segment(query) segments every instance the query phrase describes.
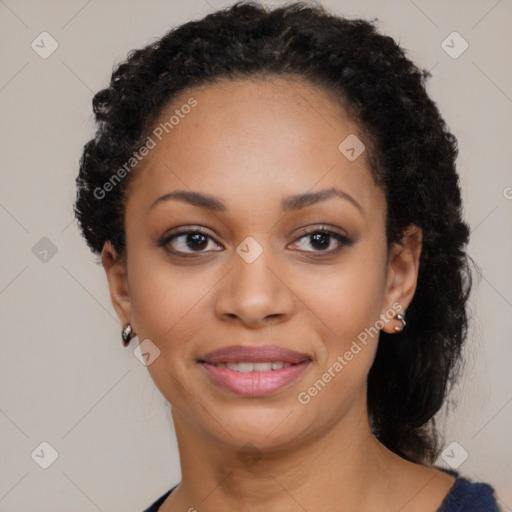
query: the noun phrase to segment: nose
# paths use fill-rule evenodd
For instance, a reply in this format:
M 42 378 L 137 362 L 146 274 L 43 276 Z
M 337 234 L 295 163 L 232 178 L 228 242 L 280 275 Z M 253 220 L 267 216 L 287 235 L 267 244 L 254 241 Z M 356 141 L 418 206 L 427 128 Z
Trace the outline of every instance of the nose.
M 233 267 L 226 277 L 220 283 L 215 300 L 216 316 L 223 321 L 241 324 L 249 328 L 255 329 L 280 323 L 289 320 L 294 310 L 295 305 L 294 296 L 289 284 L 284 281 L 275 260 L 271 256 L 269 249 L 263 251 L 257 259 L 250 263 L 246 261 L 236 253 L 233 256 Z

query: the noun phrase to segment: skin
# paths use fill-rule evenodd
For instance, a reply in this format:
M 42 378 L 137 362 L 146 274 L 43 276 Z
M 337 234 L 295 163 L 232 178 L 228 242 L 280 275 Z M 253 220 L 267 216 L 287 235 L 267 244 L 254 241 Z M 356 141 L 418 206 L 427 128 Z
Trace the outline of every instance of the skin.
M 127 256 L 124 260 L 107 241 L 101 254 L 114 307 L 122 323 L 130 322 L 140 341 L 150 339 L 162 352 L 148 368 L 155 384 L 170 403 L 180 454 L 182 482 L 160 508 L 161 512 L 195 509 L 200 512 L 225 510 L 349 511 L 435 512 L 455 480 L 443 472 L 403 460 L 380 444 L 370 430 L 366 400 L 366 380 L 379 342 L 377 335 L 305 406 L 298 401 L 297 394 L 308 389 L 351 345 L 353 340 L 398 303 L 406 311 L 416 290 L 422 231 L 413 225 L 401 242 L 387 250 L 385 235 L 386 203 L 384 193 L 373 181 L 364 153 L 351 162 L 337 148 L 350 133 L 364 138 L 338 102 L 324 90 L 291 78 L 219 82 L 184 92 L 163 110 L 157 125 L 193 96 L 199 104 L 143 159 L 129 185 L 125 213 Z M 299 379 L 272 396 L 252 398 L 237 396 L 214 385 L 196 360 L 208 351 L 231 345 L 272 343 L 311 355 L 312 363 Z M 336 196 L 295 211 L 282 212 L 282 197 L 336 187 L 353 197 L 362 209 Z M 156 198 L 179 189 L 214 195 L 226 203 L 226 211 L 212 211 L 178 200 L 163 201 L 147 212 Z M 201 225 L 209 236 L 197 250 L 186 245 L 186 235 L 167 243 L 167 250 L 185 251 L 191 259 L 168 252 L 157 244 L 173 227 L 192 232 Z M 305 227 L 323 227 L 352 238 L 353 244 L 343 246 L 332 237 L 322 246 L 303 233 Z M 250 235 L 263 248 L 260 257 L 248 264 L 235 250 Z M 257 447 L 259 460 L 250 465 L 239 456 L 248 442 Z M 399 321 L 386 315 L 383 330 L 392 334 Z

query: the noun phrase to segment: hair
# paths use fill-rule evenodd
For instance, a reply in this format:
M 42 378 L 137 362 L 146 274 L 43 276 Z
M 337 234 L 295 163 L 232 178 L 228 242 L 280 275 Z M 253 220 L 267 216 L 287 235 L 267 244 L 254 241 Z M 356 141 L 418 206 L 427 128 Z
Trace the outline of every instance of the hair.
M 401 241 L 407 227 L 413 224 L 421 228 L 423 237 L 416 291 L 407 311 L 407 325 L 402 332 L 390 335 L 382 331 L 375 359 L 368 377 L 367 400 L 371 427 L 376 438 L 396 454 L 415 462 L 431 465 L 439 453 L 439 433 L 434 420 L 460 370 L 461 350 L 467 335 L 468 321 L 466 307 L 472 286 L 470 258 L 463 248 L 469 242 L 469 228 L 462 218 L 461 196 L 455 162 L 458 152 L 456 139 L 448 130 L 435 104 L 427 95 L 425 84 L 431 73 L 417 67 L 393 39 L 378 32 L 374 20 L 348 19 L 328 13 L 323 7 L 301 2 L 270 9 L 254 2 L 238 2 L 230 7 L 174 28 L 162 37 L 141 49 L 134 50 L 114 69 L 109 86 L 97 92 L 92 101 L 97 127 L 96 136 L 84 146 L 77 179 L 77 194 L 74 210 L 83 236 L 93 253 L 100 254 L 105 241 L 109 240 L 120 255 L 125 256 L 124 208 L 127 188 L 134 175 L 133 171 L 101 198 L 96 193 L 136 152 L 163 108 L 184 90 L 220 80 L 235 80 L 254 77 L 297 77 L 335 94 L 370 143 L 367 159 L 372 176 L 386 196 L 386 238 L 388 246 Z

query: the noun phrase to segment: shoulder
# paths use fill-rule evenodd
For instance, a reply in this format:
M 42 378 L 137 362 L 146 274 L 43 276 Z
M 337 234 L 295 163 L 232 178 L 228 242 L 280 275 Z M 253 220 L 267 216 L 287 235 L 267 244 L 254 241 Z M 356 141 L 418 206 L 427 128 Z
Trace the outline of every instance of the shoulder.
M 446 476 L 450 475 L 455 478 L 440 507 L 437 512 L 500 512 L 497 502 L 494 489 L 489 484 L 481 482 L 472 482 L 465 478 L 458 476 L 458 474 L 452 471 L 442 470 L 438 472 Z M 146 509 L 142 512 L 158 512 L 160 507 L 170 494 L 178 485 L 177 484 L 158 499 Z
M 494 490 L 489 484 L 480 482 L 472 482 L 465 478 L 461 477 L 457 477 L 453 485 L 438 511 L 439 512 L 499 512 L 499 510 Z
M 489 484 L 478 482 L 473 482 L 463 477 L 456 471 L 436 466 L 426 466 L 401 460 L 396 480 L 400 482 L 400 488 L 394 490 L 398 492 L 403 489 L 403 495 L 401 499 L 405 503 L 402 507 L 402 512 L 500 512 L 493 489 Z

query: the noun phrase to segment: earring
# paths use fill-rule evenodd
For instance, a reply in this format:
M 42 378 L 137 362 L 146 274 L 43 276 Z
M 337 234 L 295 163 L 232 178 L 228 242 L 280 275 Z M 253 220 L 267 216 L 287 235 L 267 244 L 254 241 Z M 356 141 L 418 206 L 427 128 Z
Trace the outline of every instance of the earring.
M 394 329 L 397 332 L 401 332 L 404 328 L 406 325 L 405 317 L 405 313 L 403 314 L 400 313 L 396 315 L 396 317 L 401 323 L 401 325 L 399 326 L 395 326 Z
M 122 334 L 122 338 L 123 344 L 126 348 L 130 342 L 132 338 L 135 334 L 132 330 L 132 326 L 128 323 L 123 327 Z

